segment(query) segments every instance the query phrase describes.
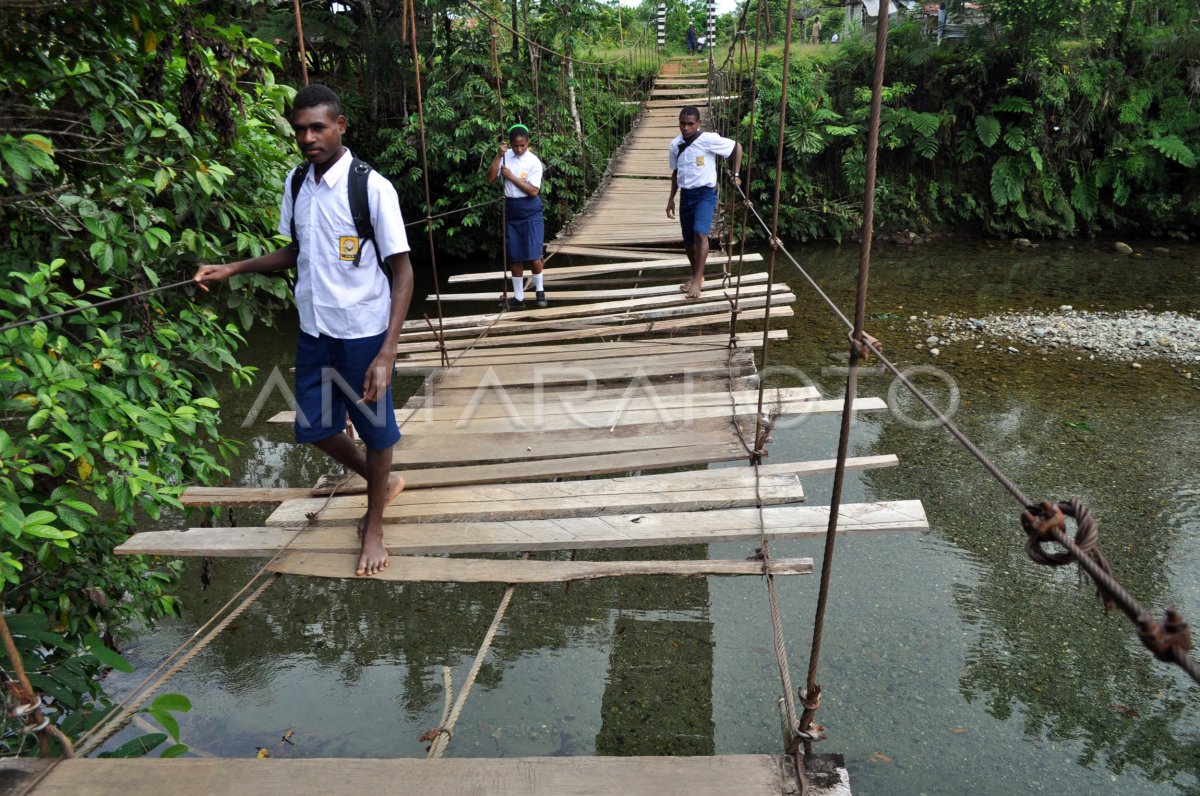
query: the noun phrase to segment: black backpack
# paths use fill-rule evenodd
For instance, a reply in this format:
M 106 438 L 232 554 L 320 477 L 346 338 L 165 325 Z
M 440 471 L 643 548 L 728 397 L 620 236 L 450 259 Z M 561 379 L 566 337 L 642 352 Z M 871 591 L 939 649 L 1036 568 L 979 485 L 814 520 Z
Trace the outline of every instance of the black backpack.
M 379 267 L 383 270 L 390 284 L 391 278 L 390 268 L 386 267 L 375 239 L 375 234 L 370 215 L 368 195 L 368 182 L 372 167 L 354 156 L 350 166 L 347 186 L 350 211 L 360 243 L 353 261 L 355 267 L 359 267 L 363 241 L 370 241 L 375 251 Z M 304 163 L 293 172 L 290 189 L 293 205 L 293 212 L 291 220 L 291 237 L 294 245 L 299 246 L 295 216 L 295 206 L 297 198 L 310 167 L 310 163 Z

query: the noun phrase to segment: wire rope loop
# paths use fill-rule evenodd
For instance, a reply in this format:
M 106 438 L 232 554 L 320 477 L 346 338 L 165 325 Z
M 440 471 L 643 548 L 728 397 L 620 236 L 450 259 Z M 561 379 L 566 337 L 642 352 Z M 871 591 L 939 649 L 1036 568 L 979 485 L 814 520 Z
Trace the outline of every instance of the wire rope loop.
M 1054 540 L 1055 533 L 1066 534 L 1066 516 L 1075 519 L 1077 527 L 1074 542 L 1085 556 L 1097 558 L 1098 527 L 1092 517 L 1090 509 L 1077 499 L 1055 503 L 1047 500 L 1036 506 L 1029 506 L 1020 518 L 1027 535 L 1026 552 L 1035 563 L 1053 567 L 1060 567 L 1074 562 L 1076 558 L 1069 552 L 1050 552 L 1043 545 Z

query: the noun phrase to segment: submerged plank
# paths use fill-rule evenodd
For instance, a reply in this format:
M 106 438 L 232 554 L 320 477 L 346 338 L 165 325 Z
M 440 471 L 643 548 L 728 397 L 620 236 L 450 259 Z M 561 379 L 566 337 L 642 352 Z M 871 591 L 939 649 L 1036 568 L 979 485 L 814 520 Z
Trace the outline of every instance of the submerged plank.
M 385 581 L 498 583 L 506 584 L 564 582 L 612 577 L 641 576 L 763 576 L 763 562 L 751 560 L 682 560 L 588 561 L 507 560 L 446 558 L 418 556 L 391 556 L 388 567 L 370 578 Z M 341 579 L 354 577 L 359 554 L 302 552 L 289 550 L 269 565 L 269 571 L 287 574 Z M 775 575 L 812 574 L 812 559 L 772 559 L 768 570 Z
M 163 796 L 165 782 L 172 796 L 210 796 L 214 794 L 269 796 L 294 796 L 305 793 L 326 795 L 399 793 L 466 794 L 473 796 L 555 796 L 658 794 L 687 794 L 691 796 L 779 796 L 783 792 L 778 762 L 770 755 L 742 755 L 711 757 L 614 757 L 448 758 L 428 760 L 421 758 L 374 759 L 338 758 L 278 759 L 80 758 L 60 761 L 37 787 L 37 796 L 81 796 L 85 794 L 121 794 L 125 796 Z
M 760 511 L 751 507 L 712 511 L 606 515 L 593 517 L 546 519 L 517 522 L 412 523 L 384 525 L 384 543 L 392 554 L 472 553 L 631 547 L 756 541 L 763 532 L 768 540 L 822 538 L 826 532 L 830 507 L 783 506 L 762 508 L 761 515 L 765 531 L 760 530 Z M 116 553 L 185 556 L 270 557 L 287 545 L 290 551 L 353 553 L 358 551 L 357 533 L 353 524 L 340 527 L 322 527 L 300 530 L 275 527 L 229 528 L 195 528 L 187 530 L 138 533 L 117 548 Z M 839 512 L 839 535 L 856 535 L 928 530 L 928 523 L 920 500 L 841 505 Z

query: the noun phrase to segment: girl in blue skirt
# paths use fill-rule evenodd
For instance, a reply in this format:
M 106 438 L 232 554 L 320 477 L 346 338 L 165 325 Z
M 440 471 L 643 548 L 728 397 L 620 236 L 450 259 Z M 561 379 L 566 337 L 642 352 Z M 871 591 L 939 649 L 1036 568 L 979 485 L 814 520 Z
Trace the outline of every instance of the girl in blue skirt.
M 524 263 L 530 263 L 537 308 L 547 307 L 542 276 L 543 264 L 542 254 L 544 239 L 543 205 L 539 197 L 544 164 L 529 149 L 530 130 L 523 124 L 516 124 L 508 129 L 509 142 L 500 144 L 499 153 L 494 159 L 487 173 L 487 182 L 492 183 L 500 176 L 504 176 L 507 252 L 511 266 L 513 294 L 507 302 L 508 309 L 521 309 L 525 307 L 524 292 Z

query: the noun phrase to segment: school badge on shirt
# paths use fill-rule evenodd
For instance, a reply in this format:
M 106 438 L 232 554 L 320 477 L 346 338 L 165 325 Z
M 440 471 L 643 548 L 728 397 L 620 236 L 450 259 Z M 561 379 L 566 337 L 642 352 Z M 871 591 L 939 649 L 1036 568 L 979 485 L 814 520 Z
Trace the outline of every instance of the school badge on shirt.
M 344 261 L 353 262 L 358 254 L 359 250 L 359 238 L 354 236 L 342 236 L 339 238 L 340 260 Z
M 697 155 L 695 161 L 695 165 L 698 167 L 703 167 L 705 164 L 705 155 Z

